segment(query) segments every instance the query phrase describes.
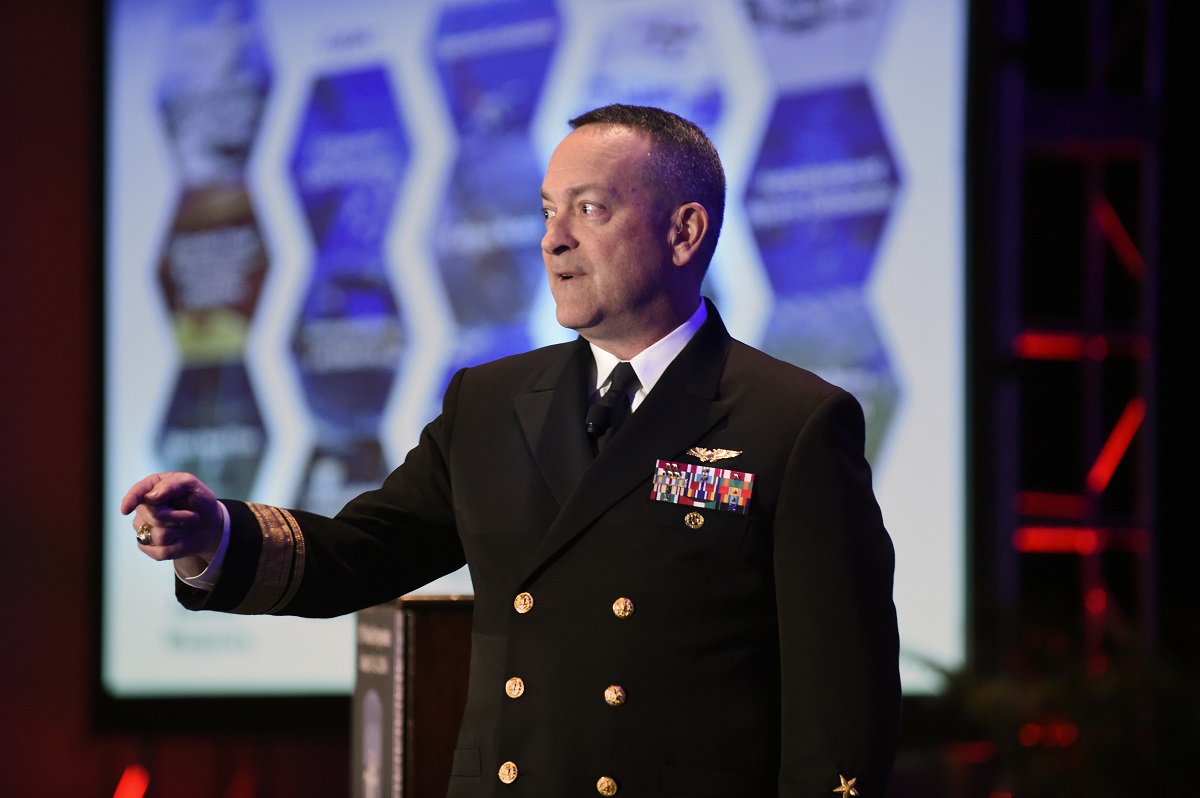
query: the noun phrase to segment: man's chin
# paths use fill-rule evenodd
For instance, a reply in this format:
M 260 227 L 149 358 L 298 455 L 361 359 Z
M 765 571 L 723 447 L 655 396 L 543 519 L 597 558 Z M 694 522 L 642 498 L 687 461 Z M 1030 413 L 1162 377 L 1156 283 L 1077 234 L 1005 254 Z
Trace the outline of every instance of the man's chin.
M 574 331 L 586 337 L 589 329 L 593 329 L 598 323 L 598 319 L 587 317 L 577 314 L 565 312 L 560 307 L 556 315 L 556 319 L 560 326 Z

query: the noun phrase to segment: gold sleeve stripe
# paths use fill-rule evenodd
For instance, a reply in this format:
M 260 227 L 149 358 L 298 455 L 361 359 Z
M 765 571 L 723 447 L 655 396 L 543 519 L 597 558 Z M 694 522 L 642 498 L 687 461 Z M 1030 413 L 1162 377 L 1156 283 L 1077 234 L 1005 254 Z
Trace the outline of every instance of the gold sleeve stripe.
M 247 505 L 258 521 L 262 535 L 262 548 L 253 584 L 236 611 L 240 613 L 261 614 L 275 611 L 284 606 L 294 597 L 303 577 L 305 548 L 303 533 L 294 517 L 287 510 L 264 504 L 248 503 Z

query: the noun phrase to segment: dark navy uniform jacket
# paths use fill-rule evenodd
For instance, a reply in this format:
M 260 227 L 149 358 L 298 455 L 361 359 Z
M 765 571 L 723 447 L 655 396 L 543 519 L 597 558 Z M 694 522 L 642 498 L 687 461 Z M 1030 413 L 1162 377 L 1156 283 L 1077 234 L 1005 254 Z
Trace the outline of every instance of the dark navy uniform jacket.
M 325 617 L 384 603 L 468 563 L 475 595 L 469 692 L 449 787 L 449 796 L 731 796 L 830 796 L 846 782 L 863 798 L 883 796 L 896 745 L 899 720 L 898 633 L 892 597 L 894 554 L 872 490 L 861 407 L 848 392 L 732 339 L 711 304 L 708 319 L 605 449 L 594 458 L 585 430 L 591 353 L 582 339 L 462 370 L 450 381 L 442 412 L 382 486 L 351 501 L 334 519 L 257 504 L 229 501 L 232 535 L 221 578 L 211 594 L 177 583 L 178 597 L 188 608 Z M 659 460 L 685 468 L 703 465 L 706 450 L 728 449 L 711 466 L 752 476 L 745 512 L 687 506 L 655 498 L 654 478 Z

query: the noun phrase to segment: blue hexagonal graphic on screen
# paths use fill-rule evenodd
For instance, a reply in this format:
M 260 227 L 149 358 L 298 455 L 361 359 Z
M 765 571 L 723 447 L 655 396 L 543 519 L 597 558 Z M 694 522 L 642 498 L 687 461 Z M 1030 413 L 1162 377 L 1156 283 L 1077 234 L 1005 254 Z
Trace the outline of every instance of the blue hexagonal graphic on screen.
M 440 16 L 431 45 L 438 76 L 460 140 L 437 220 L 434 241 L 439 274 L 459 331 L 446 376 L 458 368 L 528 349 L 532 343 L 525 323 L 544 276 L 539 244 L 543 229 L 538 200 L 542 169 L 530 139 L 529 128 L 561 27 L 554 4 L 543 0 L 501 0 L 497 2 L 449 5 Z
M 410 149 L 385 70 L 375 67 L 356 71 L 324 76 L 316 80 L 302 121 L 291 164 L 291 174 L 318 249 L 331 250 L 354 248 L 377 250 L 381 245 L 410 156 Z
M 378 66 L 321 76 L 315 81 L 301 123 L 291 164 L 292 178 L 313 236 L 317 254 L 292 337 L 292 351 L 316 431 L 316 445 L 304 472 L 296 502 L 297 506 L 332 513 L 366 484 L 379 482 L 388 471 L 378 439 L 380 423 L 406 350 L 406 334 L 383 254 L 383 244 L 410 158 L 410 149 L 387 71 Z
M 746 191 L 746 210 L 770 283 L 778 295 L 864 285 L 874 259 L 900 179 L 870 95 L 865 85 L 857 84 L 780 99 L 775 109 Z
M 377 258 L 357 253 L 343 259 L 331 254 L 322 254 L 314 271 L 314 277 L 303 302 L 292 345 L 303 388 L 316 428 L 316 444 L 301 482 L 297 507 L 325 513 L 336 512 L 348 499 L 380 481 L 389 471 L 378 441 L 381 418 L 403 360 L 407 340 L 396 301 Z
M 760 346 L 771 354 L 813 370 L 856 394 L 867 413 L 869 455 L 880 447 L 900 393 L 886 351 L 866 301 L 865 288 L 901 180 L 867 87 L 854 84 L 782 98 L 775 109 L 745 195 L 747 213 L 776 302 Z
M 271 78 L 270 69 L 262 37 L 255 3 L 250 0 L 187 0 L 174 4 L 163 74 L 159 84 L 158 103 L 183 183 L 193 185 L 236 180 L 241 176 L 257 133 Z
M 320 438 L 346 433 L 361 437 L 375 435 L 403 354 L 405 336 L 395 298 L 376 257 L 356 252 L 349 256 L 321 255 L 301 308 L 292 348 L 311 410 L 317 422 Z
M 447 5 L 439 18 L 431 45 L 433 59 L 456 130 L 465 137 L 518 133 L 524 135 L 537 104 L 560 28 L 555 4 L 546 0 L 496 0 Z
M 723 108 L 724 79 L 718 32 L 713 30 L 711 16 L 702 9 L 685 6 L 643 9 L 631 5 L 621 13 L 607 17 L 608 29 L 595 34 L 599 42 L 598 52 L 590 65 L 593 72 L 588 79 L 579 108 L 594 108 L 613 103 L 645 105 L 664 108 L 679 114 L 707 130 L 712 130 L 718 121 Z

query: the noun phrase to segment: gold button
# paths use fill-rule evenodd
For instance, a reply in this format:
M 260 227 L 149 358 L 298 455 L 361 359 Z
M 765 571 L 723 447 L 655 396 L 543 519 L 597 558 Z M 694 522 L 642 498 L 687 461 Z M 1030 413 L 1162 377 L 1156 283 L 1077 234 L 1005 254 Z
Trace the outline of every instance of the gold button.
M 698 512 L 693 511 L 688 513 L 684 517 L 684 521 L 685 525 L 692 529 L 699 529 L 704 525 L 705 521 L 704 516 Z
M 524 615 L 532 609 L 534 602 L 532 595 L 527 592 L 522 592 L 515 597 L 514 602 L 514 606 L 517 612 Z
M 633 614 L 634 610 L 634 604 L 629 598 L 621 597 L 616 600 L 612 606 L 612 613 L 619 618 L 626 618 Z
M 519 677 L 511 677 L 506 683 L 505 687 L 507 695 L 511 698 L 519 698 L 524 693 L 525 687 L 523 680 Z
M 615 780 L 607 776 L 603 776 L 598 779 L 596 786 L 597 791 L 600 795 L 607 796 L 612 796 L 616 794 L 618 790 L 618 786 Z
M 618 685 L 612 685 L 605 689 L 605 700 L 608 705 L 613 706 L 619 706 L 626 702 L 626 694 L 623 688 Z
M 498 776 L 501 781 L 506 784 L 511 784 L 517 779 L 518 773 L 517 765 L 511 761 L 506 761 L 499 767 Z

